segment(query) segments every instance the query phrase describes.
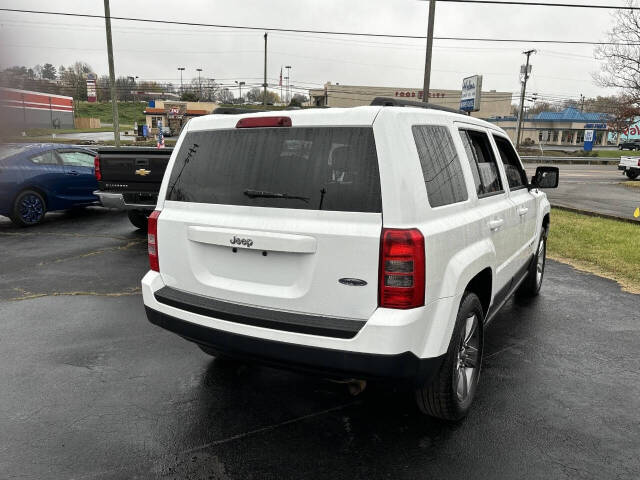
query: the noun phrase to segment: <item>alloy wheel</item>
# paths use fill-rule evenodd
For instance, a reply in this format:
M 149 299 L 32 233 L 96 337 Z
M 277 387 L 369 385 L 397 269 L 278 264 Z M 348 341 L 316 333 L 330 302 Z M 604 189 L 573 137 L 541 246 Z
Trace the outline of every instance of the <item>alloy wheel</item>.
M 480 329 L 478 323 L 478 316 L 474 313 L 466 319 L 464 328 L 461 335 L 459 348 L 457 358 L 455 380 L 455 387 L 458 400 L 462 403 L 467 401 L 473 393 L 478 372 L 479 364 Z
M 544 272 L 546 253 L 546 249 L 545 240 L 546 239 L 542 238 L 539 245 L 537 254 L 536 275 L 536 284 L 538 287 L 541 285 Z
M 21 199 L 19 207 L 20 217 L 25 223 L 32 224 L 39 222 L 42 218 L 44 214 L 44 205 L 41 199 L 37 195 L 31 194 L 27 194 Z

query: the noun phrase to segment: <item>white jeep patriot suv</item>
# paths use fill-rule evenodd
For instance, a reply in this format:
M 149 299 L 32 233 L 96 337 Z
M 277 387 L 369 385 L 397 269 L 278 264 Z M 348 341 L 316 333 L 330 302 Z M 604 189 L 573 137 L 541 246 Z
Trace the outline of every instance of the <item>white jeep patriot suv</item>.
M 557 187 L 558 169 L 541 166 L 529 183 L 519 158 L 504 132 L 492 124 L 437 107 L 414 103 L 379 98 L 366 107 L 270 112 L 245 115 L 210 115 L 191 120 L 181 134 L 168 165 L 148 231 L 150 270 L 141 282 L 148 320 L 199 345 L 207 353 L 343 378 L 408 380 L 415 386 L 418 405 L 426 414 L 456 420 L 467 413 L 475 393 L 481 367 L 484 328 L 512 293 L 537 295 L 544 272 L 550 205 L 540 187 Z

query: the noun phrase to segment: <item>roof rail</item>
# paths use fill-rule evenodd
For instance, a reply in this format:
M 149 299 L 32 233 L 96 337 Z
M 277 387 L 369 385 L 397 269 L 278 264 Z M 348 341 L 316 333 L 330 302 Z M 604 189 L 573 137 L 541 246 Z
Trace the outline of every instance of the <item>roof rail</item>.
M 429 109 L 449 112 L 451 113 L 466 114 L 466 112 L 459 110 L 430 103 L 395 98 L 393 97 L 375 97 L 370 104 L 372 106 L 392 106 L 411 107 Z
M 271 110 L 256 109 L 231 107 L 218 107 L 211 113 L 216 114 L 227 114 L 225 115 L 234 114 L 246 114 L 251 113 L 266 112 Z

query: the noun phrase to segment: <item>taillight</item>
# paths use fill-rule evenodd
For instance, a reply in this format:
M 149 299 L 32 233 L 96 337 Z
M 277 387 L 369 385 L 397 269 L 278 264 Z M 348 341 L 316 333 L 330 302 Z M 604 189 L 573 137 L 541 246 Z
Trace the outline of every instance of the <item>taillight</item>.
M 425 258 L 424 237 L 418 229 L 382 229 L 381 242 L 379 277 L 379 306 L 385 308 L 408 309 L 424 305 L 425 293 Z
M 161 212 L 155 209 L 148 218 L 148 231 L 147 235 L 148 239 L 148 255 L 149 259 L 150 269 L 159 273 L 158 241 L 157 238 L 157 220 Z
M 637 163 L 638 167 L 640 167 L 640 158 L 638 161 L 638 165 Z
M 100 160 L 98 155 L 96 155 L 94 159 L 94 168 L 95 176 L 98 181 L 102 181 L 102 177 L 100 167 Z
M 272 127 L 292 127 L 292 122 L 290 117 L 282 116 L 272 116 L 270 117 L 249 117 L 241 119 L 236 123 L 236 128 L 249 128 Z

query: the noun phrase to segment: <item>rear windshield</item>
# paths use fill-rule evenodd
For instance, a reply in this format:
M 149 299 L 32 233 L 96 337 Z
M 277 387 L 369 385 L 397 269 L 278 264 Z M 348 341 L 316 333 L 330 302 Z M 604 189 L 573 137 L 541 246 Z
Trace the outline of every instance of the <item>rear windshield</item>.
M 3 160 L 12 156 L 20 153 L 27 150 L 33 146 L 27 145 L 0 145 L 0 160 Z
M 188 132 L 183 141 L 171 173 L 166 200 L 245 206 L 358 212 L 381 212 L 381 198 L 377 156 L 372 127 L 295 127 L 291 128 L 262 128 Z

